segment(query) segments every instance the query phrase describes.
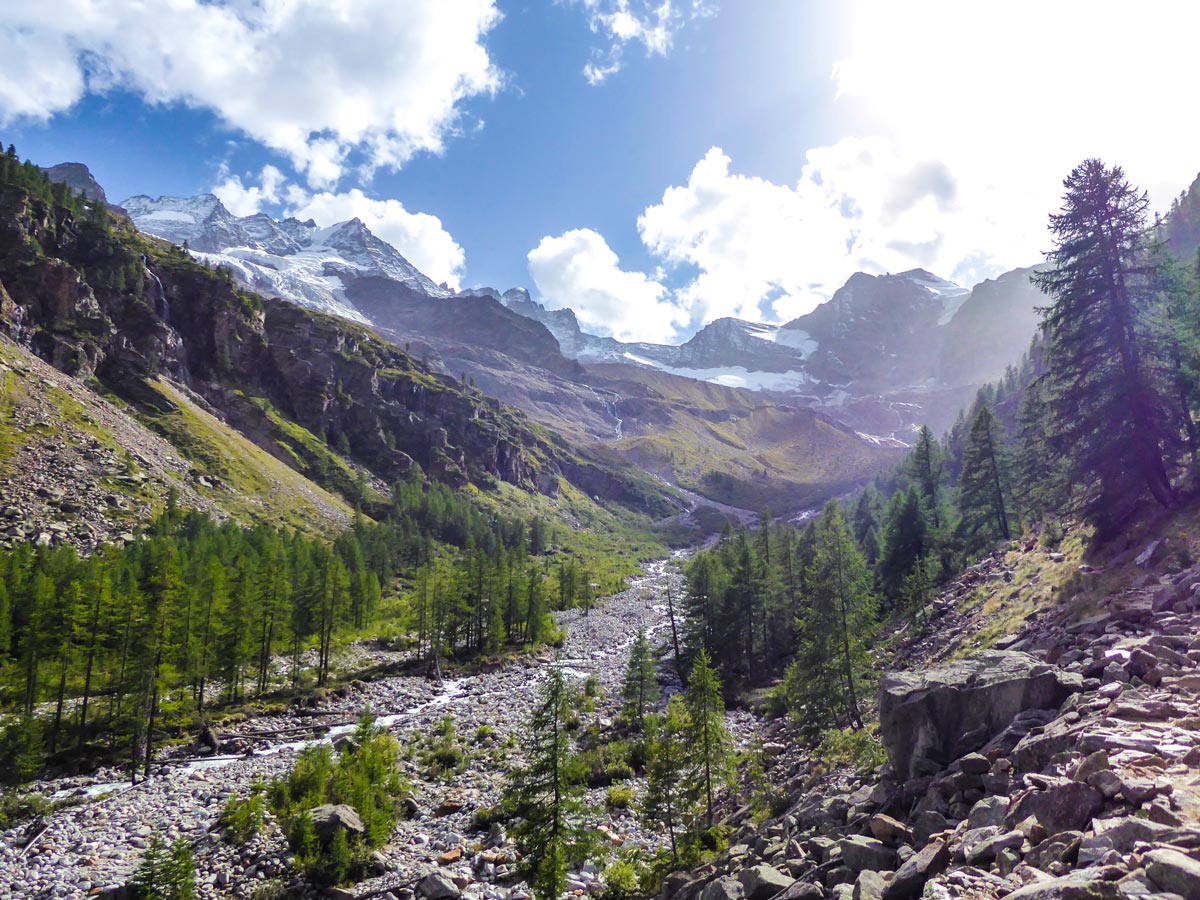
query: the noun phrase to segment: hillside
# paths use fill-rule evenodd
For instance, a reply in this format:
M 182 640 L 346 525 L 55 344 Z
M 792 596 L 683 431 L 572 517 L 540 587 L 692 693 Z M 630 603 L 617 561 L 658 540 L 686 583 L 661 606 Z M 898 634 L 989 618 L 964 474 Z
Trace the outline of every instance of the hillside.
M 11 184 L 0 189 L 0 285 L 0 327 L 67 374 L 107 390 L 136 417 L 167 437 L 195 469 L 254 496 L 263 485 L 252 482 L 262 463 L 221 461 L 225 445 L 255 444 L 279 462 L 354 503 L 359 497 L 362 474 L 387 484 L 417 470 L 452 486 L 506 483 L 551 496 L 566 481 L 590 495 L 617 501 L 659 517 L 671 511 L 672 502 L 636 470 L 596 463 L 558 437 L 535 427 L 520 413 L 427 367 L 354 323 L 251 294 L 170 245 L 142 236 L 123 218 L 88 219 Z M 231 429 L 242 435 L 236 441 L 224 439 Z

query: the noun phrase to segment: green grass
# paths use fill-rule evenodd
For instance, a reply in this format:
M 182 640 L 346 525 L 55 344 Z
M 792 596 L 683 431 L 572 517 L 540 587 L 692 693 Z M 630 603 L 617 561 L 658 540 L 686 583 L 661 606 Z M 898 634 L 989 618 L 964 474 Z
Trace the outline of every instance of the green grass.
M 333 523 L 347 521 L 353 512 L 344 501 L 322 489 L 242 435 L 197 406 L 171 384 L 161 380 L 150 383 L 151 387 L 174 407 L 170 412 L 139 411 L 138 416 L 149 427 L 171 442 L 201 473 L 216 479 L 227 488 L 199 489 L 239 521 L 259 521 L 294 528 L 313 534 L 326 534 Z

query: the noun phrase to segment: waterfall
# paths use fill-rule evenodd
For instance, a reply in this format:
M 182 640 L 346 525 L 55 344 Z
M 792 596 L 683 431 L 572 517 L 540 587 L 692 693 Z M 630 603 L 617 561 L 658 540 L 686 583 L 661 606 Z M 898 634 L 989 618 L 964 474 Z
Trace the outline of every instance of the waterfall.
M 170 308 L 163 284 L 160 279 L 149 266 L 147 258 L 143 256 L 144 269 L 146 274 L 153 283 L 152 292 L 155 313 L 161 317 L 166 323 L 170 325 Z

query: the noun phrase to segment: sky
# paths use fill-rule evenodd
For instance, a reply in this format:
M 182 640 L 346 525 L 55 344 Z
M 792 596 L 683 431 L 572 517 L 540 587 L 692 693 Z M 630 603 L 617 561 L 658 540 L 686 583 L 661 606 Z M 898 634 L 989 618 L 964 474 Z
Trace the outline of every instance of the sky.
M 1005 4 L 945 0 L 260 0 L 0 0 L 0 140 L 37 162 L 84 161 L 115 202 L 135 194 L 186 196 L 211 190 L 236 214 L 296 215 L 325 225 L 357 216 L 434 279 L 460 288 L 526 286 L 548 307 L 572 306 L 586 329 L 628 340 L 679 341 L 721 315 L 781 323 L 813 309 L 858 270 L 878 274 L 920 267 L 968 286 L 1039 259 L 1050 243 L 1045 227 L 1072 166 L 1093 155 L 1122 166 L 1160 212 L 1200 171 L 1200 125 L 1190 111 L 1200 6 L 1169 0 L 1010 0 Z

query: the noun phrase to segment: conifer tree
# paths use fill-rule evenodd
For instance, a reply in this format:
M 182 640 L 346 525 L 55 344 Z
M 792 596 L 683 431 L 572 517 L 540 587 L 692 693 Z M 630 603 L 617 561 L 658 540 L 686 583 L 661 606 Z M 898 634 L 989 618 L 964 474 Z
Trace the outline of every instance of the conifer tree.
M 624 704 L 623 713 L 639 731 L 643 731 L 647 709 L 659 700 L 660 694 L 654 657 L 644 629 L 640 627 L 638 633 L 631 647 L 621 694 Z
M 689 721 L 687 739 L 690 755 L 689 795 L 703 804 L 705 826 L 711 828 L 714 818 L 714 802 L 716 793 L 729 776 L 731 763 L 731 739 L 724 718 L 725 710 L 720 679 L 712 664 L 707 651 L 702 648 L 696 656 L 686 689 L 686 703 Z
M 660 827 L 669 835 L 673 866 L 678 866 L 677 834 L 691 814 L 684 787 L 689 755 L 688 736 L 692 730 L 686 704 L 679 695 L 674 695 L 669 702 L 665 714 L 648 716 L 646 722 L 647 745 L 647 786 L 641 810 L 643 820 L 653 827 Z
M 975 417 L 963 452 L 963 467 L 959 485 L 960 528 L 967 550 L 978 550 L 996 540 L 1007 540 L 1011 538 L 1008 507 L 1010 502 L 1007 474 L 1007 465 L 995 417 L 987 406 L 983 406 Z
M 526 758 L 525 766 L 512 774 L 506 798 L 520 821 L 514 831 L 532 887 L 540 900 L 556 900 L 565 891 L 567 862 L 573 850 L 583 840 L 579 820 L 581 788 L 568 777 L 572 755 L 568 721 L 578 699 L 557 665 L 550 667 L 539 700 L 522 735 L 522 743 Z
M 1176 497 L 1163 454 L 1173 437 L 1169 405 L 1164 398 L 1164 362 L 1148 333 L 1150 295 L 1146 257 L 1146 196 L 1131 185 L 1119 167 L 1108 168 L 1099 159 L 1087 159 L 1065 179 L 1062 210 L 1049 218 L 1055 246 L 1046 256 L 1050 267 L 1032 277 L 1052 302 L 1043 312 L 1043 326 L 1048 336 L 1048 397 L 1054 414 L 1048 442 L 1057 455 L 1068 460 L 1070 481 L 1079 493 L 1081 510 L 1106 534 L 1113 534 L 1147 493 L 1163 506 L 1172 506 Z

